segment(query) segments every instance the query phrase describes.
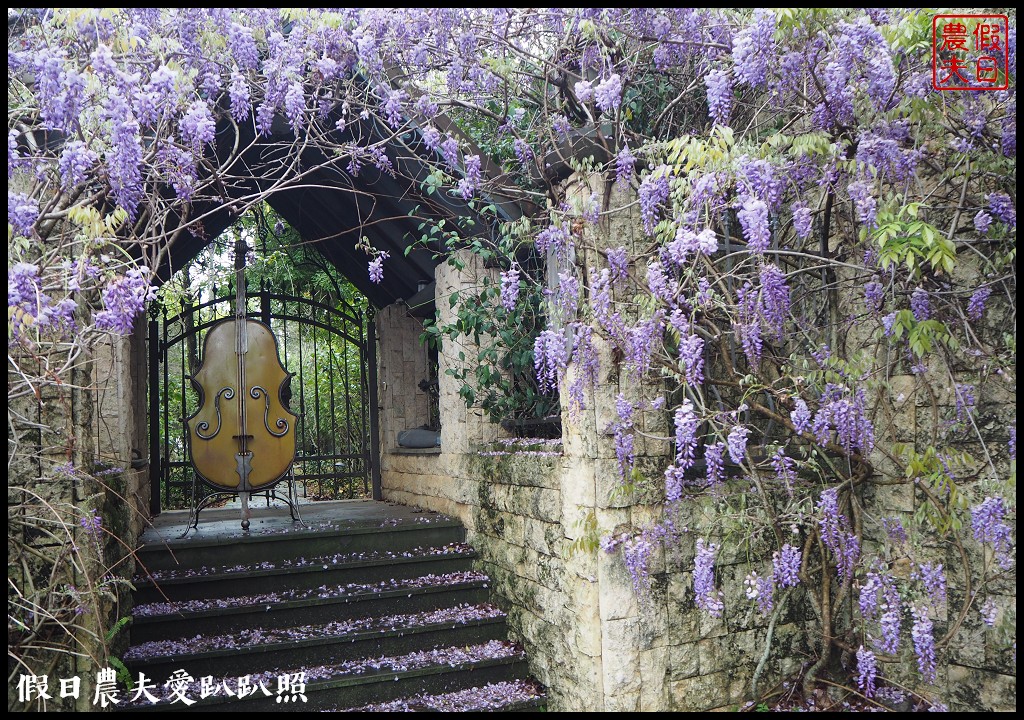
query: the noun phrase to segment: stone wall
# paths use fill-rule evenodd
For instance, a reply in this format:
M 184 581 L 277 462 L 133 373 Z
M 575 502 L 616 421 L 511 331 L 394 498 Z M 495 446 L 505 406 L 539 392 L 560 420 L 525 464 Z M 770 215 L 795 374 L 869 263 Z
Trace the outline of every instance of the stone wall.
M 90 695 L 97 670 L 108 665 L 108 656 L 119 655 L 128 637 L 125 632 L 107 640 L 107 631 L 131 610 L 127 581 L 135 569 L 129 552 L 148 517 L 148 479 L 145 468 L 132 468 L 133 449 L 139 458 L 146 457 L 144 322 L 132 337 L 105 336 L 89 351 L 78 355 L 68 383 L 39 382 L 38 395 L 24 394 L 12 398 L 11 466 L 8 484 L 9 578 L 27 594 L 19 602 L 8 605 L 11 618 L 25 613 L 25 622 L 38 633 L 36 648 L 20 658 L 27 664 L 18 671 L 49 675 L 52 694 L 59 678 L 81 677 L 83 690 L 79 700 L 58 699 L 48 702 L 47 710 L 92 710 Z M 67 358 L 65 348 L 40 344 L 27 354 L 14 344 L 9 349 L 21 372 L 9 371 L 9 390 L 22 387 L 19 374 L 41 374 L 45 363 L 56 367 Z M 17 698 L 17 677 L 9 686 L 9 708 L 17 710 L 27 709 Z M 102 518 L 102 528 L 94 531 L 86 527 L 96 514 Z M 45 591 L 44 597 L 33 597 L 32 589 Z M 14 638 L 15 654 L 21 653 L 18 638 Z M 143 414 L 134 412 L 137 403 Z
M 657 556 L 652 569 L 656 581 L 648 598 L 639 603 L 619 553 L 611 555 L 596 548 L 597 537 L 652 524 L 662 508 L 613 491 L 620 485 L 612 438 L 608 431 L 617 392 L 634 399 L 657 391 L 615 374 L 602 377 L 596 391 L 588 394 L 586 411 L 574 415 L 563 409 L 563 452 L 509 453 L 498 439 L 499 429 L 478 409 L 466 408 L 455 381 L 443 371 L 463 363 L 458 354 L 474 357 L 466 345 L 446 339 L 440 353 L 442 452 L 430 455 L 383 451 L 382 482 L 385 499 L 429 508 L 461 519 L 509 615 L 509 625 L 526 648 L 532 673 L 549 688 L 551 710 L 624 711 L 701 710 L 734 706 L 745 699 L 767 635 L 767 621 L 743 612 L 715 622 L 694 606 L 692 588 L 693 539 L 688 534 L 673 557 Z M 775 653 L 765 661 L 762 683 L 794 670 L 802 657 L 800 618 L 794 609 L 781 616 L 772 629 Z M 450 319 L 447 299 L 453 292 L 475 290 L 488 272 L 473 255 L 459 255 L 460 271 L 453 264 L 438 268 L 437 295 L 441 326 Z M 741 598 L 748 549 L 738 543 L 733 556 L 721 558 L 719 573 L 726 592 Z M 638 441 L 639 461 L 653 467 L 664 462 L 665 442 Z M 618 242 L 629 242 L 636 220 L 624 211 L 605 232 Z M 649 412 L 640 420 L 640 428 L 649 433 L 668 433 L 664 413 Z M 681 522 L 692 529 L 700 528 L 703 508 L 697 506 Z M 604 368 L 612 367 L 609 349 L 599 346 Z
M 963 503 L 975 505 L 991 492 L 990 480 L 1008 478 L 1013 472 L 1008 450 L 1009 428 L 1016 423 L 1016 369 L 973 359 L 980 355 L 967 346 L 957 353 L 931 353 L 923 367 L 914 368 L 911 359 L 904 359 L 873 398 L 877 446 L 870 458 L 877 478 L 883 482 L 904 479 L 904 471 L 883 448 L 901 447 L 904 463 L 909 452 L 925 453 L 927 447 L 943 448 L 950 456 L 948 465 Z M 998 574 L 982 588 L 976 583 L 982 567 L 994 567 L 992 554 L 969 539 L 961 549 L 949 541 L 916 547 L 895 546 L 879 531 L 865 530 L 865 548 L 874 553 L 884 543 L 893 558 L 893 570 L 902 580 L 910 580 L 911 561 L 941 563 L 946 570 L 949 601 L 928 611 L 939 639 L 956 628 L 947 648 L 939 650 L 936 683 L 924 686 L 909 662 L 885 667 L 886 677 L 937 697 L 954 711 L 1007 711 L 1016 709 L 1015 642 L 1016 569 Z M 865 499 L 874 515 L 899 518 L 909 528 L 920 522 L 927 528 L 929 501 L 915 483 L 877 484 L 871 486 Z M 995 295 L 981 320 L 972 323 L 971 333 L 988 355 L 1002 342 L 1002 332 L 1015 323 L 1006 305 Z M 877 356 L 888 351 L 887 343 L 879 342 L 874 324 L 851 322 L 839 336 L 839 354 Z M 970 419 L 958 411 L 957 392 L 951 379 L 955 370 L 958 382 L 969 384 L 976 403 Z M 985 627 L 979 609 L 984 598 L 994 598 L 1000 614 L 995 628 Z M 861 297 L 840 298 L 839 317 L 855 317 Z M 980 277 L 969 256 L 958 258 L 957 273 Z M 968 584 L 962 571 L 966 560 L 974 577 Z
M 669 555 L 658 547 L 652 565 L 653 585 L 647 598 L 638 602 L 620 555 L 594 549 L 595 540 L 653 524 L 662 513 L 660 471 L 666 464 L 667 443 L 637 435 L 638 463 L 653 485 L 628 494 L 621 492 L 611 433 L 615 398 L 620 392 L 635 404 L 670 390 L 618 375 L 610 350 L 594 335 L 603 373 L 580 414 L 563 411 L 563 448 L 557 457 L 506 454 L 495 441 L 498 431 L 478 410 L 466 409 L 445 369 L 459 365 L 458 351 L 474 356 L 465 344 L 451 343 L 441 351 L 442 452 L 428 457 L 385 453 L 382 460 L 384 498 L 430 508 L 460 518 L 509 613 L 510 626 L 525 645 L 533 674 L 550 688 L 551 709 L 559 711 L 702 710 L 734 707 L 752 697 L 755 679 L 762 693 L 816 654 L 817 621 L 800 587 L 790 592 L 776 614 L 766 619 L 744 600 L 744 577 L 752 568 L 769 573 L 772 540 L 751 535 L 749 523 L 710 526 L 709 519 L 723 517 L 715 499 L 687 504 L 675 521 L 684 533 Z M 917 452 L 940 441 L 975 458 L 957 480 L 975 503 L 986 478 L 1006 477 L 1011 468 L 1006 449 L 1007 428 L 1015 422 L 1015 373 L 1012 368 L 976 367 L 977 432 L 950 430 L 956 403 L 947 368 L 933 358 L 927 374 L 914 374 L 899 367 L 873 399 L 878 449 L 901 443 Z M 947 607 L 932 613 L 938 638 L 957 627 L 953 642 L 939 653 L 940 674 L 933 686 L 922 685 L 911 660 L 884 666 L 885 677 L 949 704 L 952 709 L 1015 709 L 1015 665 L 1005 628 L 986 629 L 977 610 L 983 594 L 965 584 L 959 550 L 948 542 L 941 547 L 913 549 L 916 561 L 942 562 L 947 569 L 951 606 L 967 609 L 953 614 Z M 879 483 L 868 488 L 864 497 L 873 519 L 865 525 L 865 552 L 878 548 L 881 516 L 896 516 L 911 526 L 926 500 L 904 477 L 892 458 L 877 449 L 871 458 Z M 844 357 L 888 352 L 870 323 L 857 322 L 863 297 L 841 298 L 834 310 L 835 347 Z M 717 621 L 693 605 L 694 538 L 699 536 L 720 545 L 715 574 L 726 599 L 724 617 Z M 610 189 L 611 206 L 622 211 L 607 215 L 598 227 L 582 224 L 589 248 L 640 242 L 638 210 L 617 188 Z M 442 326 L 450 319 L 448 298 L 453 292 L 474 290 L 489 272 L 465 252 L 457 260 L 464 269 L 439 267 L 437 303 Z M 1001 618 L 1015 614 L 1014 573 L 1008 573 L 983 590 L 999 603 Z M 668 418 L 661 412 L 643 411 L 636 424 L 647 436 L 668 436 Z M 565 189 L 570 203 L 605 194 L 604 186 L 575 177 Z M 908 549 L 894 554 L 894 571 L 908 581 L 912 567 Z M 604 257 L 590 250 L 576 258 L 581 268 L 605 268 Z M 995 329 L 1012 326 L 993 301 L 985 322 Z M 968 559 L 974 569 L 993 559 L 967 547 Z M 957 373 L 972 369 L 969 359 L 960 359 Z M 974 603 L 964 603 L 967 591 L 977 594 Z M 569 366 L 567 384 L 577 370 Z

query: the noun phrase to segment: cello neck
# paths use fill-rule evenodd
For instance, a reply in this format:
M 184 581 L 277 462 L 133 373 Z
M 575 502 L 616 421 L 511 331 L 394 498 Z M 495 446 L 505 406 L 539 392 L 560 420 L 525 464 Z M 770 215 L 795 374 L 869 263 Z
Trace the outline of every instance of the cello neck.
M 236 320 L 236 352 L 239 356 L 244 355 L 247 351 L 246 325 L 245 321 L 246 311 L 246 286 L 244 272 L 245 258 L 247 251 L 247 246 L 244 240 L 238 240 L 235 250 L 236 296 L 235 316 Z
M 248 351 L 244 265 L 247 248 L 244 240 L 238 240 L 235 251 L 236 289 L 236 315 L 235 319 L 238 389 L 239 451 L 236 457 L 237 469 L 240 480 L 239 489 L 244 492 L 250 489 L 249 476 L 251 469 L 248 444 L 249 437 L 247 425 L 246 402 L 247 389 L 245 356 Z

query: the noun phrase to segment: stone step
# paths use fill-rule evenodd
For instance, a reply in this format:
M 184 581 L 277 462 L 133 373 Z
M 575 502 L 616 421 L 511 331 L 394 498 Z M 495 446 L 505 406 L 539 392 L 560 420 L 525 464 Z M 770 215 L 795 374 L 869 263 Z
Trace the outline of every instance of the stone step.
M 136 605 L 130 635 L 132 644 L 179 638 L 196 634 L 224 634 L 258 627 L 265 630 L 387 615 L 409 614 L 462 605 L 476 605 L 487 601 L 489 580 L 482 572 L 470 571 L 441 575 L 429 575 L 413 578 L 285 591 L 246 596 Z
M 161 701 L 154 705 L 145 699 L 121 710 L 187 709 L 179 697 L 176 703 L 166 681 L 177 677 L 191 689 L 187 696 L 200 702 L 187 708 L 202 711 L 326 711 L 395 702 L 422 710 L 462 707 L 495 710 L 536 710 L 543 707 L 543 695 L 530 680 L 522 650 L 508 642 L 505 613 L 487 602 L 489 579 L 471 567 L 477 554 L 464 542 L 465 528 L 448 518 L 414 508 L 367 502 L 309 508 L 309 523 L 297 525 L 274 507 L 255 517 L 250 533 L 240 531 L 235 511 L 212 510 L 187 538 L 180 538 L 181 518 L 160 516 L 148 530 L 137 553 L 142 575 L 137 577 L 130 649 L 122 656 L 134 680 L 143 672 Z M 305 702 L 293 702 L 286 683 L 298 679 L 303 672 Z M 242 678 L 253 693 L 240 700 L 236 691 Z
M 164 570 L 219 566 L 256 565 L 262 562 L 274 563 L 299 558 L 386 550 L 396 553 L 423 547 L 437 547 L 465 541 L 465 531 L 460 523 L 438 516 L 423 515 L 417 518 L 397 520 L 393 523 L 349 526 L 344 523 L 327 523 L 237 534 L 233 536 L 166 540 L 152 539 L 141 545 L 135 553 L 141 566 L 149 574 Z
M 395 657 L 381 657 L 329 665 L 303 666 L 303 701 L 294 686 L 283 686 L 282 678 L 299 679 L 299 670 L 293 668 L 251 675 L 247 684 L 256 691 L 244 699 L 237 698 L 238 677 L 218 678 L 208 686 L 217 690 L 203 699 L 201 681 L 195 677 L 183 695 L 196 702 L 188 709 L 206 712 L 280 710 L 311 712 L 383 702 L 414 695 L 436 695 L 449 694 L 488 684 L 509 683 L 527 679 L 527 667 L 521 648 L 507 641 L 493 640 L 488 643 L 466 647 L 442 647 Z M 183 710 L 186 705 L 179 699 L 175 702 L 170 690 L 159 685 L 153 690 L 159 702 L 154 704 L 144 697 L 128 709 L 149 710 Z M 230 695 L 224 691 L 225 687 L 234 693 Z
M 404 551 L 380 551 L 345 553 L 292 558 L 275 562 L 265 561 L 256 564 L 204 566 L 153 571 L 148 577 L 137 576 L 134 580 L 136 604 L 230 597 L 250 593 L 257 588 L 261 594 L 352 583 L 367 583 L 433 574 L 438 575 L 469 570 L 477 554 L 465 543 L 452 543 L 447 545 L 432 547 L 419 547 Z
M 545 710 L 545 695 L 543 689 L 532 679 L 518 679 L 471 687 L 441 694 L 428 693 L 355 707 L 338 707 L 335 711 L 360 712 L 536 712 Z
M 300 667 L 384 655 L 397 655 L 445 645 L 462 646 L 507 638 L 504 613 L 493 605 L 482 604 L 454 607 L 403 615 L 388 615 L 277 629 L 254 628 L 233 633 L 146 642 L 132 645 L 123 657 L 133 676 L 142 671 L 152 678 L 168 678 L 175 670 L 184 669 L 193 677 L 227 675 L 238 676 L 271 668 Z

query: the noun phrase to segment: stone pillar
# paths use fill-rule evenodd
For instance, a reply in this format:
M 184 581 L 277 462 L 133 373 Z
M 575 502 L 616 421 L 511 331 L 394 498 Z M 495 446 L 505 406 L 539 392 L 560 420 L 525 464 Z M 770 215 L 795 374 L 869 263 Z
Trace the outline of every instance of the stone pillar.
M 377 313 L 376 321 L 379 350 L 378 357 L 378 400 L 380 408 L 380 442 L 382 455 L 397 449 L 397 433 L 403 430 L 420 426 L 429 422 L 429 396 L 418 387 L 419 382 L 429 376 L 426 348 L 419 339 L 423 331 L 422 321 L 410 315 L 404 304 L 396 303 L 386 307 Z
M 468 453 L 481 443 L 494 441 L 499 436 L 500 426 L 489 421 L 485 412 L 477 407 L 468 408 L 459 393 L 462 383 L 446 371 L 473 367 L 478 363 L 477 356 L 480 347 L 468 336 L 453 338 L 445 336 L 440 347 L 438 368 L 442 450 L 446 453 Z M 436 268 L 436 303 L 439 327 L 454 323 L 456 309 L 452 308 L 450 298 L 457 293 L 461 298 L 471 293 L 478 293 L 486 283 L 500 283 L 499 270 L 485 267 L 480 257 L 467 250 L 455 252 L 448 262 Z
M 637 429 L 648 435 L 668 436 L 669 430 L 664 413 L 642 407 L 665 392 L 658 378 L 640 378 L 623 371 L 613 356 L 610 344 L 595 332 L 592 338 L 601 368 L 596 387 L 586 389 L 584 411 L 572 412 L 564 390 L 580 370 L 570 362 L 561 400 L 564 449 L 569 469 L 563 477 L 564 525 L 571 541 L 577 539 L 588 515 L 594 519 L 600 536 L 617 534 L 651 525 L 659 517 L 660 506 L 645 504 L 644 493 L 623 494 L 615 454 L 612 426 L 617 419 L 615 400 L 620 393 L 640 408 L 635 415 Z M 668 630 L 666 598 L 654 596 L 640 607 L 620 556 L 599 551 L 590 556 L 593 587 L 578 595 L 579 612 L 595 624 L 595 657 L 599 670 L 598 693 L 590 709 L 609 711 L 647 711 L 667 708 Z M 608 266 L 600 251 L 624 245 L 631 253 L 642 239 L 641 221 L 633 190 L 616 185 L 599 174 L 586 176 L 572 175 L 566 186 L 566 200 L 576 208 L 587 207 L 592 197 L 609 199 L 597 224 L 582 222 L 584 238 L 577 251 L 578 269 L 589 286 L 589 275 Z M 636 434 L 634 441 L 637 464 L 651 481 L 654 496 L 660 498 L 660 471 L 666 462 L 670 444 Z M 664 559 L 656 556 L 651 567 L 652 574 L 664 572 Z

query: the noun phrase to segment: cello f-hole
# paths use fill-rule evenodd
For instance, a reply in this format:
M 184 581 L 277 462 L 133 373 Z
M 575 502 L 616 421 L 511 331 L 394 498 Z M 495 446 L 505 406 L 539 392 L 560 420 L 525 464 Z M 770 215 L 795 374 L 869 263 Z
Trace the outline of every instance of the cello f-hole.
M 215 395 L 215 410 L 217 421 L 217 427 L 212 433 L 207 435 L 202 432 L 209 429 L 209 423 L 204 421 L 197 424 L 195 432 L 198 438 L 205 440 L 209 440 L 219 434 L 222 424 L 222 419 L 220 405 L 221 396 L 230 401 L 234 396 L 234 390 L 230 387 L 224 387 Z
M 264 424 L 268 433 L 276 437 L 283 437 L 289 430 L 289 424 L 284 418 L 278 418 L 275 423 L 275 427 L 282 430 L 280 432 L 276 432 L 270 428 L 269 420 L 270 398 L 265 388 L 261 386 L 254 385 L 250 391 L 251 398 L 259 399 L 262 393 L 264 400 Z

